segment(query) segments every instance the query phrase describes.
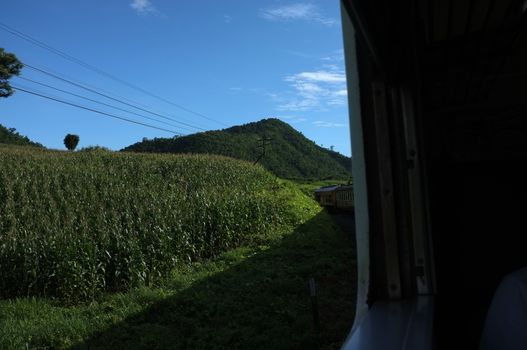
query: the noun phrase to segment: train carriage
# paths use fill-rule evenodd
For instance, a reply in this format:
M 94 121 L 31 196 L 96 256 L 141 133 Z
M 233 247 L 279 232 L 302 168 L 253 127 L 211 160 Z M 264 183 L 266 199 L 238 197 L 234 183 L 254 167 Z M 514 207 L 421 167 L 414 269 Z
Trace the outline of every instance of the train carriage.
M 349 185 L 332 185 L 330 186 L 325 186 L 315 190 L 315 198 L 320 204 L 322 206 L 327 208 L 343 210 L 353 210 L 354 206 L 354 201 L 353 186 Z
M 328 207 L 335 207 L 336 203 L 335 190 L 340 186 L 336 185 L 333 185 L 329 186 L 325 186 L 315 190 L 315 199 L 319 202 L 321 206 Z
M 335 189 L 335 194 L 336 200 L 335 205 L 337 209 L 346 210 L 353 210 L 354 206 L 354 201 L 353 186 L 349 185 L 345 185 L 347 186 L 341 186 Z

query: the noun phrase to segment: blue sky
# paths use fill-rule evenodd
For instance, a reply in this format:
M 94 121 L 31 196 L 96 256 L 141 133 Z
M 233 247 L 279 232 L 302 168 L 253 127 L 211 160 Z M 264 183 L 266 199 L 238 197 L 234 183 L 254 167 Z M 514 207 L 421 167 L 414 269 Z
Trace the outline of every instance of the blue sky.
M 351 154 L 339 4 L 338 0 L 299 1 L 213 0 L 190 1 L 182 0 L 96 0 L 84 1 L 56 0 L 48 1 L 18 0 L 3 4 L 0 22 L 125 81 L 209 118 L 205 119 L 96 73 L 0 29 L 0 45 L 26 63 L 53 73 L 157 114 L 151 114 L 86 91 L 27 67 L 23 68 L 22 77 L 43 83 L 166 122 L 161 123 L 74 97 L 28 81 L 14 78 L 11 83 L 23 88 L 123 117 L 186 134 L 206 130 L 218 129 L 271 117 L 282 119 L 317 143 L 347 155 Z M 124 122 L 20 92 L 0 101 L 0 124 L 15 128 L 22 134 L 51 148 L 65 149 L 62 141 L 67 132 L 80 135 L 79 147 L 99 145 L 118 150 L 145 137 L 172 137 L 171 133 Z M 173 121 L 179 121 L 194 126 L 189 128 Z

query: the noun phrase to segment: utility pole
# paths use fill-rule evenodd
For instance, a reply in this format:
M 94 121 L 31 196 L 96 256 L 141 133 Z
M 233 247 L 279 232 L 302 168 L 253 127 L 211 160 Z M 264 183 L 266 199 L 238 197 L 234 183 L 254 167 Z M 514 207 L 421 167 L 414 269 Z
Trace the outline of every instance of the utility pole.
M 268 144 L 269 141 L 269 145 L 272 138 L 268 138 L 264 136 L 260 139 L 258 141 L 263 143 L 257 147 L 262 147 L 262 153 L 256 160 L 253 164 L 254 165 L 256 165 L 260 159 L 264 157 L 266 152 L 266 147 Z

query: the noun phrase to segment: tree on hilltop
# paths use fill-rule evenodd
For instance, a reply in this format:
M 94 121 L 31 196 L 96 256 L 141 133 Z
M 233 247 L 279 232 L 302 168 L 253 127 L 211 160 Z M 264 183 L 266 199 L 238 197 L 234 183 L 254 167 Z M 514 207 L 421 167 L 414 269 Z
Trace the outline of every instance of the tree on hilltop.
M 19 76 L 20 72 L 24 65 L 18 60 L 16 56 L 12 53 L 5 52 L 4 48 L 0 48 L 0 96 L 5 98 L 13 94 L 13 90 L 8 81 L 14 75 Z
M 78 135 L 72 134 L 67 134 L 64 139 L 64 143 L 67 149 L 71 151 L 75 149 L 78 144 L 79 140 L 80 139 Z

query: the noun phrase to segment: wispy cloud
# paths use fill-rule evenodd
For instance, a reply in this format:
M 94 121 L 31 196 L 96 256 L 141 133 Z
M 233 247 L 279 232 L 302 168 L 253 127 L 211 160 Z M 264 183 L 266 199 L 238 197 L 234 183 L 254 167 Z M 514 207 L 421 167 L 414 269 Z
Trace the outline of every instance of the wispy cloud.
M 337 123 L 322 121 L 315 121 L 311 123 L 317 127 L 345 127 L 348 125 L 341 123 Z
M 314 82 L 335 83 L 346 83 L 346 78 L 344 74 L 340 72 L 328 71 L 319 70 L 321 71 L 304 72 L 296 74 L 292 76 L 286 78 L 286 81 L 309 81 Z
M 131 8 L 133 9 L 139 14 L 143 15 L 157 13 L 157 9 L 154 6 L 150 1 L 151 0 L 133 0 L 130 4 Z
M 315 54 L 292 50 L 284 50 L 284 53 L 297 57 L 301 57 L 301 58 L 317 60 L 319 59 L 319 55 Z
M 335 62 L 340 62 L 344 60 L 344 54 L 343 49 L 340 49 L 336 50 L 327 55 L 320 58 L 322 61 Z
M 305 118 L 295 116 L 287 115 L 280 115 L 282 116 L 277 116 L 278 119 L 281 119 L 287 121 L 287 123 L 291 124 L 295 124 L 300 123 L 307 121 L 307 119 Z
M 292 21 L 299 20 L 320 23 L 329 26 L 333 25 L 337 23 L 336 19 L 324 16 L 320 12 L 319 8 L 313 4 L 309 3 L 298 3 L 294 4 L 272 8 L 262 9 L 260 11 L 260 16 L 265 19 L 275 21 Z
M 223 15 L 223 19 L 226 24 L 230 24 L 232 21 L 232 16 L 228 15 Z
M 324 70 L 306 71 L 291 75 L 285 77 L 285 81 L 290 84 L 293 92 L 288 98 L 283 98 L 279 103 L 278 110 L 287 111 L 304 111 L 338 106 L 346 103 L 347 90 L 346 87 L 346 78 L 344 72 L 336 70 Z

